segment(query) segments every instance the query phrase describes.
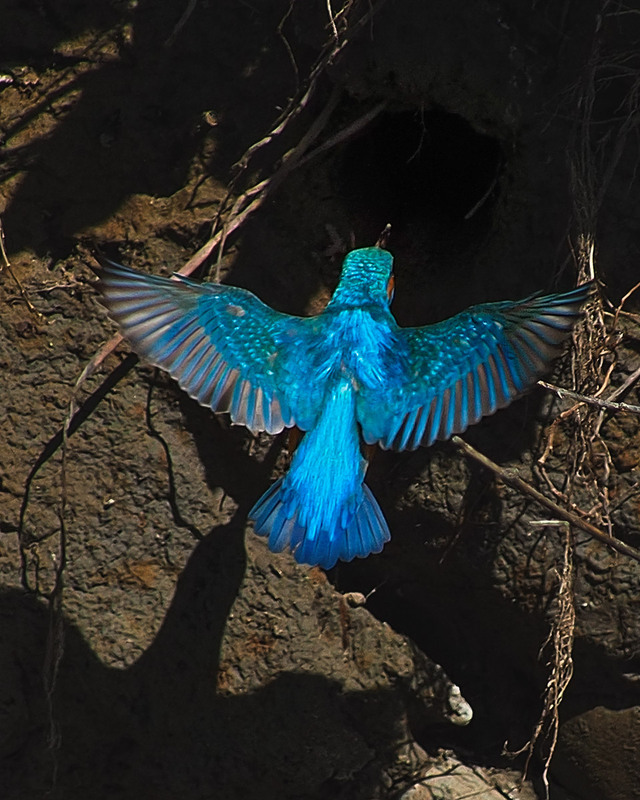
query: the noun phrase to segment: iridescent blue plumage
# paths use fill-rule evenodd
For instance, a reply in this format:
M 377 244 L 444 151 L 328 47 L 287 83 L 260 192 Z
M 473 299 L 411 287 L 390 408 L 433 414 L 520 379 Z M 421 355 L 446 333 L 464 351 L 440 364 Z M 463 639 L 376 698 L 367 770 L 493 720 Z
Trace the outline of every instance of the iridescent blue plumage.
M 390 536 L 386 520 L 364 480 L 367 467 L 364 443 L 403 451 L 450 437 L 521 395 L 545 372 L 579 315 L 594 286 L 588 283 L 568 293 L 476 306 L 441 323 L 414 328 L 399 328 L 390 311 L 392 255 L 374 246 L 354 251 L 345 258 L 340 282 L 326 310 L 316 317 L 300 318 L 274 311 L 245 289 L 215 284 L 200 284 L 178 276 L 173 280 L 150 276 L 106 261 L 102 267 L 102 289 L 107 307 L 136 351 L 150 362 L 167 370 L 192 397 L 215 411 L 228 411 L 233 422 L 273 433 L 295 425 L 305 433 L 287 474 L 267 491 L 250 512 L 257 534 L 268 536 L 271 550 L 291 549 L 299 562 L 332 567 L 338 559 L 348 560 L 380 551 Z

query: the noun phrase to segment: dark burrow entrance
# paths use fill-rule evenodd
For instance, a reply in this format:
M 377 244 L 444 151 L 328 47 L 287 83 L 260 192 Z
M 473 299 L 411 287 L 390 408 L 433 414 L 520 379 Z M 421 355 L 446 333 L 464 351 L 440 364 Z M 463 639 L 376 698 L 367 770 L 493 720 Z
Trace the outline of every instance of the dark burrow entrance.
M 492 224 L 492 213 L 499 195 L 499 180 L 503 159 L 501 143 L 496 139 L 478 132 L 463 118 L 440 109 L 425 111 L 415 109 L 382 114 L 363 135 L 349 143 L 338 162 L 340 191 L 354 215 L 391 222 L 393 246 L 397 249 L 412 248 L 415 244 L 428 248 L 431 254 L 446 258 L 467 253 L 482 242 Z

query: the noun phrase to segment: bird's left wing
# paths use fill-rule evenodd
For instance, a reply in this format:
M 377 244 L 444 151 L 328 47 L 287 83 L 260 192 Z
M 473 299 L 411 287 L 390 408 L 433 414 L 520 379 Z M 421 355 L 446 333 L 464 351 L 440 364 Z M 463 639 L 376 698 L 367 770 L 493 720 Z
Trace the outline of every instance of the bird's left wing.
M 441 323 L 420 327 L 396 329 L 397 355 L 402 367 L 386 384 L 375 390 L 363 389 L 359 396 L 357 413 L 365 442 L 397 450 L 412 449 L 463 431 L 481 418 L 507 405 L 528 389 L 549 367 L 579 316 L 583 305 L 594 290 L 594 283 L 587 283 L 570 292 L 540 297 L 534 296 L 519 302 L 498 302 L 475 306 Z
M 254 432 L 265 431 L 276 433 L 295 424 L 304 429 L 316 410 L 310 408 L 313 398 L 301 392 L 301 381 L 292 380 L 292 361 L 298 344 L 314 334 L 318 318 L 300 318 L 277 312 L 263 303 L 249 291 L 235 287 L 211 283 L 200 283 L 178 276 L 174 280 L 147 274 L 104 260 L 100 276 L 104 304 L 135 351 L 147 361 L 168 371 L 192 398 L 216 411 L 228 411 L 234 423 L 245 425 Z

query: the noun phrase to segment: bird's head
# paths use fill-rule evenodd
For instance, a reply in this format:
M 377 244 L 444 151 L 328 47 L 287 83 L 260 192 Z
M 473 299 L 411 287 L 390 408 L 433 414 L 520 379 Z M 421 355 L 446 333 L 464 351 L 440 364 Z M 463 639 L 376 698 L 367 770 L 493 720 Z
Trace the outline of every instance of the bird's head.
M 359 306 L 371 303 L 389 305 L 393 297 L 394 285 L 394 280 L 392 272 L 393 256 L 387 251 L 379 247 L 375 246 L 356 250 L 349 252 L 344 261 L 340 280 L 332 298 L 331 304 L 345 306 Z

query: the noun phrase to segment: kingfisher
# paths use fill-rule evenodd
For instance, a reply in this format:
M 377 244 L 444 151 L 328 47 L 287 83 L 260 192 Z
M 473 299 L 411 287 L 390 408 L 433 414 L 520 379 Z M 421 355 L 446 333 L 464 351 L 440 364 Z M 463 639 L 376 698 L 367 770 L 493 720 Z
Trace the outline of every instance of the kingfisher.
M 285 428 L 298 428 L 301 438 L 287 473 L 268 489 L 249 512 L 256 533 L 266 537 L 272 552 L 290 549 L 298 562 L 330 568 L 337 562 L 380 552 L 390 537 L 389 525 L 364 479 L 373 445 L 402 452 L 444 440 L 509 404 L 533 385 L 559 353 L 595 286 L 592 281 L 568 292 L 476 305 L 444 321 L 417 327 L 399 327 L 390 309 L 394 286 L 392 254 L 379 245 L 354 250 L 346 255 L 338 285 L 326 309 L 316 316 L 298 317 L 276 311 L 245 289 L 217 283 L 202 283 L 177 275 L 166 279 L 103 260 L 100 286 L 105 307 L 135 352 L 148 362 L 167 371 L 193 399 L 217 412 L 229 412 L 232 423 L 245 426 L 253 433 L 279 434 Z

